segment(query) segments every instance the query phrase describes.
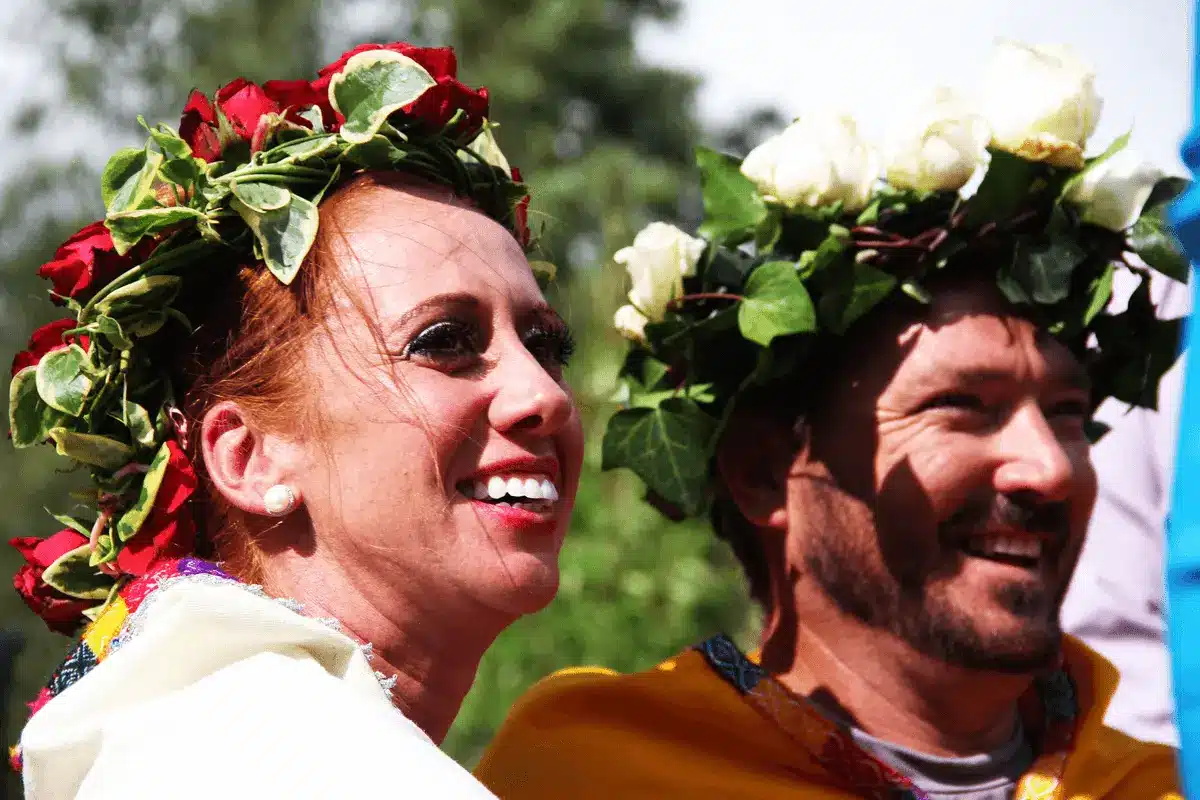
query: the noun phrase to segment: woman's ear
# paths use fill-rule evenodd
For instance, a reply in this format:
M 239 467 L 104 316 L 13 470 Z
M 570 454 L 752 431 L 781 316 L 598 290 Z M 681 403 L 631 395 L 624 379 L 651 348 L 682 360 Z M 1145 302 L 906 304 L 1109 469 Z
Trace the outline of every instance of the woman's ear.
M 787 482 L 797 447 L 794 431 L 776 416 L 753 407 L 745 407 L 734 412 L 717 451 L 717 469 L 734 502 L 746 519 L 758 527 L 787 531 Z
M 269 515 L 264 498 L 269 488 L 280 484 L 289 485 L 294 484 L 295 451 L 277 436 L 263 432 L 234 401 L 223 401 L 210 408 L 201 422 L 201 450 L 209 480 L 225 500 L 240 510 L 257 515 Z

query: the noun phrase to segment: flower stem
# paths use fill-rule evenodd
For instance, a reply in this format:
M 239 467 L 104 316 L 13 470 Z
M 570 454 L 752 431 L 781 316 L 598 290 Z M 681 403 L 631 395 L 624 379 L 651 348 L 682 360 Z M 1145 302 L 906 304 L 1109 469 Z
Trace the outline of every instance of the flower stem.
M 745 299 L 744 296 L 732 293 L 714 292 L 705 292 L 684 295 L 669 302 L 667 307 L 672 310 L 678 310 L 684 303 L 696 301 L 711 300 L 718 300 L 741 301 Z

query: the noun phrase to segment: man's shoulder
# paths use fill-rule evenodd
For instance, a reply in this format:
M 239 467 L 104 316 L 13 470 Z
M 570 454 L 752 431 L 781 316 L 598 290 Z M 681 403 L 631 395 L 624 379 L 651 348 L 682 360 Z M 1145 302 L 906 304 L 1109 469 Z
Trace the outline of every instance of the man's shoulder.
M 701 653 L 690 649 L 646 671 L 627 674 L 596 668 L 562 670 L 539 682 L 517 701 L 476 769 L 476 776 L 499 796 L 517 798 L 555 797 L 566 791 L 575 797 L 652 796 L 670 794 L 697 781 L 714 786 L 742 779 L 741 772 L 764 755 L 761 718 L 729 682 L 715 672 Z
M 1086 787 L 1092 796 L 1118 798 L 1133 800 L 1182 800 L 1177 771 L 1177 750 L 1166 745 L 1139 740 L 1119 730 L 1103 725 L 1087 737 L 1073 759 L 1069 769 L 1081 781 L 1090 785 Z
M 719 693 L 723 685 L 710 670 L 699 652 L 687 650 L 649 669 L 632 673 L 624 673 L 601 667 L 577 667 L 560 670 L 541 680 L 527 691 L 512 708 L 506 725 L 536 720 L 539 724 L 567 728 L 594 724 L 593 720 L 623 717 L 644 718 L 648 709 L 677 708 L 695 708 L 698 703 L 709 707 L 723 698 L 712 697 L 715 689 Z

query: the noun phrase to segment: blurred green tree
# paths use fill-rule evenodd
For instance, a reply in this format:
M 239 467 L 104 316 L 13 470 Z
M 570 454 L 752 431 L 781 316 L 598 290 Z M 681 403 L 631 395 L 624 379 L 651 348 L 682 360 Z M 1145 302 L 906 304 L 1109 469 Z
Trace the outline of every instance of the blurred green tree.
M 743 150 L 778 119 L 767 113 L 752 124 L 704 138 L 695 118 L 693 77 L 644 63 L 634 49 L 635 30 L 644 22 L 671 23 L 678 4 L 664 0 L 465 0 L 441 4 L 416 0 L 48 0 L 28 7 L 8 37 L 33 35 L 57 83 L 43 99 L 22 98 L 9 135 L 29 142 L 70 139 L 76 150 L 28 148 L 46 155 L 15 165 L 0 186 L 0 356 L 19 350 L 32 328 L 56 316 L 33 272 L 69 232 L 100 216 L 97 170 L 112 149 L 139 141 L 136 114 L 174 124 L 188 88 L 212 89 L 240 75 L 255 80 L 307 76 L 354 42 L 395 40 L 454 45 L 462 55 L 462 79 L 491 89 L 499 142 L 533 185 L 532 223 L 541 229 L 546 258 L 560 264 L 560 278 L 550 295 L 576 331 L 581 346 L 568 376 L 576 390 L 591 443 L 571 533 L 562 557 L 562 588 L 551 607 L 507 630 L 489 654 L 445 748 L 463 763 L 472 764 L 515 698 L 534 681 L 563 665 L 599 664 L 625 670 L 642 669 L 718 629 L 749 638 L 756 626 L 733 558 L 701 524 L 669 524 L 641 502 L 641 486 L 629 475 L 599 472 L 598 445 L 623 347 L 608 324 L 625 291 L 625 278 L 608 257 L 645 223 L 658 218 L 689 222 L 698 212 L 698 194 L 690 179 L 693 146 L 703 138 Z M 0 446 L 0 484 L 11 503 L 0 519 L 0 538 L 49 532 L 53 526 L 41 506 L 60 505 L 73 477 L 56 473 L 49 452 L 15 454 Z M 14 700 L 28 701 L 44 681 L 68 642 L 47 632 L 12 592 L 0 592 L 0 627 L 23 631 L 29 643 L 18 664 Z M 0 574 L 16 571 L 16 553 L 0 547 Z M 11 743 L 24 717 L 18 709 L 3 736 Z

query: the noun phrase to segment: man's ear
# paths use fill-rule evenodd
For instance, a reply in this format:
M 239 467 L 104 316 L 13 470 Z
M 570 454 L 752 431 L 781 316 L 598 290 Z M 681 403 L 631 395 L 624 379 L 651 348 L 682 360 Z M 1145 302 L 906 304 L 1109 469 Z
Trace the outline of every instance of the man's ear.
M 236 402 L 224 401 L 215 405 L 205 414 L 201 424 L 201 450 L 209 480 L 226 501 L 240 510 L 257 515 L 268 515 L 263 498 L 269 488 L 278 484 L 290 485 L 298 495 L 302 487 L 295 486 L 296 451 L 294 447 L 273 434 L 266 433 L 254 423 Z
M 758 527 L 782 531 L 787 529 L 787 480 L 798 447 L 793 429 L 776 415 L 762 412 L 760 408 L 744 407 L 735 411 L 717 450 L 717 469 L 733 500 L 745 518 Z

